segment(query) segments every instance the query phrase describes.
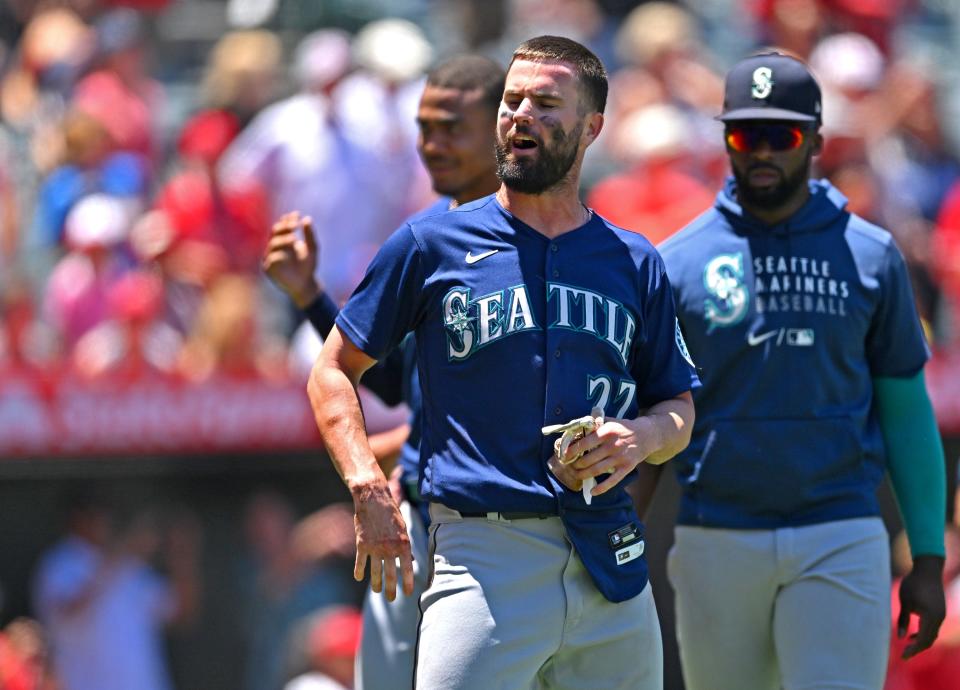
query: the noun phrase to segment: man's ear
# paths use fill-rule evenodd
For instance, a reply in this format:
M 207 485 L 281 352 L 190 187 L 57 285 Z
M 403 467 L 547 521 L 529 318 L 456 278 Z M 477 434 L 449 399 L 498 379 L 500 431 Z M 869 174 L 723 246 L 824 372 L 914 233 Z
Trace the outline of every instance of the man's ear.
M 584 133 L 587 138 L 587 145 L 591 144 L 598 136 L 603 127 L 605 121 L 603 113 L 595 112 L 587 117 Z
M 816 156 L 821 154 L 823 149 L 824 141 L 823 136 L 819 130 L 815 130 L 812 136 L 812 144 L 811 151 L 812 155 Z

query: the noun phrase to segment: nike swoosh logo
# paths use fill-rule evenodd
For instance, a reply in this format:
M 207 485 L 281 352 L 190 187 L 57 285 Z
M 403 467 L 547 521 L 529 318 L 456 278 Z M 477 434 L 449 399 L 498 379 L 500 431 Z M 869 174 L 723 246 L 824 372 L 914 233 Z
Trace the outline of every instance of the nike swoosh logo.
M 498 249 L 492 250 L 475 255 L 468 251 L 466 255 L 465 260 L 467 264 L 473 264 L 498 252 Z
M 752 347 L 756 346 L 777 335 L 780 331 L 780 329 L 777 329 L 761 334 L 748 333 L 747 340 L 748 345 Z

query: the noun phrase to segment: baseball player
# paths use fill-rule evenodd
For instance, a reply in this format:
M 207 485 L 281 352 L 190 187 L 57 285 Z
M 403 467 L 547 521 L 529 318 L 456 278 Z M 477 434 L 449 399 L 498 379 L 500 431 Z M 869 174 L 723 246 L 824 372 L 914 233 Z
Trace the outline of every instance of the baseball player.
M 415 686 L 422 689 L 525 688 L 662 688 L 662 645 L 643 552 L 643 530 L 622 484 L 640 462 L 664 462 L 686 444 L 693 417 L 690 390 L 697 380 L 679 339 L 672 296 L 659 256 L 644 238 L 610 225 L 583 206 L 576 191 L 584 152 L 602 130 L 607 83 L 602 63 L 584 47 L 569 39 L 545 36 L 523 42 L 513 54 L 499 115 L 496 150 L 501 187 L 495 195 L 404 225 L 387 241 L 339 317 L 312 372 L 308 388 L 316 419 L 331 457 L 354 497 L 358 548 L 355 577 L 363 577 L 369 560 L 372 587 L 392 598 L 400 575 L 405 593 L 414 588 L 410 548 L 401 517 L 366 442 L 355 387 L 363 372 L 411 332 L 415 332 L 423 404 L 420 493 L 430 502 L 431 581 L 422 598 Z M 547 470 L 555 443 L 540 428 L 587 415 L 595 406 L 604 411 L 605 424 L 566 447 L 563 458 L 580 479 L 597 478 L 589 505 L 580 491 L 566 488 Z
M 683 492 L 667 573 L 676 593 L 678 641 L 685 680 L 689 690 L 835 688 L 881 689 L 889 649 L 890 567 L 888 543 L 875 492 L 887 469 L 905 522 L 915 565 L 900 587 L 902 637 L 913 614 L 919 617 L 919 630 L 905 653 L 913 656 L 932 644 L 945 613 L 941 573 L 944 553 L 945 485 L 943 453 L 922 373 L 928 355 L 903 260 L 889 233 L 845 210 L 845 197 L 826 180 L 810 181 L 811 158 L 821 151 L 821 94 L 805 63 L 778 53 L 764 53 L 741 60 L 727 75 L 722 120 L 732 174 L 713 207 L 660 247 L 677 300 L 678 315 L 704 386 L 696 391 L 697 421 L 689 448 L 673 463 Z
M 427 584 L 426 505 L 418 496 L 420 416 L 420 391 L 415 362 L 415 344 L 412 336 L 364 374 L 362 383 L 391 406 L 406 401 L 412 412 L 409 426 L 369 437 L 369 442 L 385 474 L 390 475 L 393 460 L 399 455 L 394 491 L 406 526 L 414 558 L 414 592 L 410 597 L 400 593 L 395 601 L 389 603 L 383 593 L 368 591 L 364 606 L 363 634 L 354 683 L 356 690 L 394 690 L 400 678 L 412 678 L 419 611 L 416 602 Z M 409 220 L 431 215 L 493 193 L 499 187 L 493 154 L 495 121 L 505 78 L 504 69 L 485 57 L 466 55 L 449 58 L 429 72 L 418 110 L 418 149 L 441 200 Z M 275 224 L 262 262 L 265 273 L 303 309 L 317 331 L 325 338 L 332 328 L 339 310 L 314 278 L 318 252 L 309 220 L 290 212 Z

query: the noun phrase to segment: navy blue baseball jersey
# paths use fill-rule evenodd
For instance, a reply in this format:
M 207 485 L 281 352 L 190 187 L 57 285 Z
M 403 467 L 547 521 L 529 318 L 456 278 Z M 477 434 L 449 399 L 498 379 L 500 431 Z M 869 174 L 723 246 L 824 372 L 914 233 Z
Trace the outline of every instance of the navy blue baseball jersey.
M 880 514 L 875 493 L 884 471 L 884 446 L 877 418 L 871 413 L 873 377 L 911 376 L 921 369 L 928 356 L 903 259 L 888 232 L 846 211 L 846 198 L 826 181 L 810 181 L 810 200 L 783 224 L 768 228 L 743 212 L 736 200 L 733 180 L 718 195 L 716 205 L 660 247 L 676 295 L 679 319 L 704 386 L 694 393 L 697 419 L 690 447 L 673 461 L 683 492 L 678 523 L 729 528 L 777 528 Z
M 526 511 L 560 515 L 573 542 L 601 592 L 614 602 L 635 596 L 646 584 L 646 564 L 641 556 L 617 564 L 611 533 L 638 521 L 622 485 L 586 505 L 580 493 L 567 490 L 546 470 L 554 439 L 542 436 L 541 427 L 588 414 L 598 404 L 608 417 L 633 418 L 642 409 L 688 390 L 698 382 L 679 335 L 671 290 L 660 256 L 643 237 L 615 227 L 595 215 L 583 226 L 551 240 L 513 216 L 491 196 L 447 212 L 405 224 L 389 238 L 336 322 L 344 335 L 371 357 L 380 358 L 412 330 L 415 334 L 423 404 L 421 448 L 421 494 L 426 498 L 465 512 Z

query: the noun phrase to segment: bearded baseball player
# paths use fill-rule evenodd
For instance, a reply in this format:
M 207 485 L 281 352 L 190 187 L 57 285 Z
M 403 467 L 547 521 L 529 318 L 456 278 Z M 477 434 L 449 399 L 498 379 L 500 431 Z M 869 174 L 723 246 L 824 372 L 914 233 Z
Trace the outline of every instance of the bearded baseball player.
M 915 614 L 920 629 L 906 649 L 908 657 L 931 645 L 944 617 L 943 568 L 945 504 L 945 461 L 922 373 L 928 355 L 902 257 L 889 233 L 846 210 L 844 196 L 826 180 L 810 181 L 811 158 L 821 151 L 821 89 L 803 62 L 774 52 L 741 60 L 727 75 L 722 120 L 732 175 L 711 209 L 660 247 L 675 293 L 680 321 L 704 384 L 696 392 L 697 421 L 690 446 L 674 464 L 683 492 L 667 573 L 676 593 L 678 643 L 686 685 L 691 690 L 882 689 L 889 647 L 890 569 L 888 538 L 879 514 L 876 489 L 888 469 L 909 537 L 914 566 L 900 588 L 902 637 Z
M 355 498 L 357 541 L 356 577 L 362 578 L 369 561 L 372 587 L 392 598 L 399 578 L 408 594 L 414 586 L 410 547 L 401 517 L 367 443 L 355 389 L 361 374 L 413 330 L 415 334 L 423 402 L 420 494 L 430 502 L 430 585 L 422 597 L 415 687 L 424 690 L 511 688 L 662 688 L 662 644 L 643 553 L 643 530 L 622 484 L 641 462 L 663 463 L 686 445 L 693 419 L 690 388 L 699 383 L 678 334 L 672 294 L 659 255 L 644 238 L 611 225 L 582 206 L 577 191 L 584 152 L 601 132 L 607 87 L 606 72 L 597 57 L 570 39 L 544 36 L 523 42 L 513 54 L 499 115 L 496 150 L 501 187 L 496 194 L 402 226 L 385 244 L 337 321 L 312 372 L 308 388 L 316 419 L 335 466 Z M 560 439 L 566 471 L 576 476 L 573 489 L 561 484 L 549 469 L 557 439 L 549 433 L 573 420 L 587 432 L 580 440 Z M 587 503 L 580 482 L 596 478 Z
M 409 426 L 370 437 L 369 442 L 385 474 L 391 474 L 391 462 L 397 457 L 395 496 L 399 495 L 399 508 L 405 522 L 414 560 L 414 591 L 410 597 L 401 593 L 391 603 L 382 592 L 368 591 L 364 602 L 362 635 L 354 682 L 355 690 L 394 690 L 402 678 L 412 678 L 419 613 L 417 602 L 427 583 L 426 505 L 419 497 L 420 386 L 415 363 L 415 339 L 411 336 L 363 375 L 362 383 L 391 406 L 406 401 L 412 412 Z M 418 149 L 440 200 L 412 218 L 411 222 L 493 193 L 499 187 L 493 154 L 494 128 L 505 76 L 503 68 L 485 57 L 460 54 L 441 63 L 429 71 L 417 114 L 419 132 Z M 309 220 L 292 213 L 281 218 L 274 227 L 264 256 L 263 271 L 303 309 L 317 331 L 325 338 L 332 329 L 339 310 L 314 277 L 319 252 Z

